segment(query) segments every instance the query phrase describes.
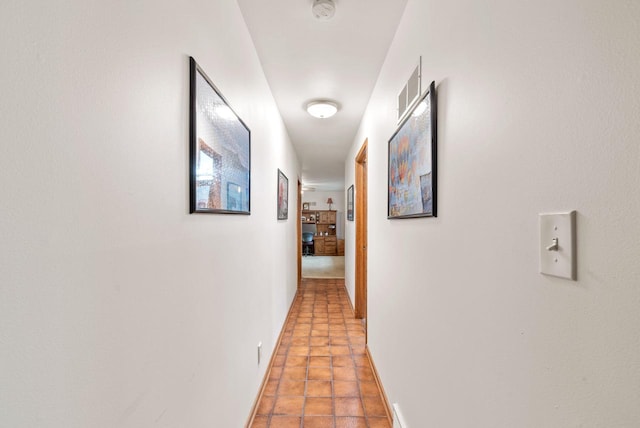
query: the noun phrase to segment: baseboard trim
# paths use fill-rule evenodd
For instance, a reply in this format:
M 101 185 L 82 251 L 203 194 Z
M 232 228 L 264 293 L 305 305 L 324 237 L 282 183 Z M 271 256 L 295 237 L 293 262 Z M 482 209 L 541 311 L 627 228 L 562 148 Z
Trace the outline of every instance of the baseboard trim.
M 283 336 L 285 332 L 286 326 L 291 316 L 293 307 L 300 294 L 299 293 L 300 287 L 298 290 L 292 301 L 286 318 L 281 329 L 281 331 L 273 350 L 268 366 L 257 396 L 252 407 L 248 420 L 244 428 L 250 428 L 254 421 L 256 416 L 258 405 L 264 394 L 277 354 L 277 350 L 279 350 Z
M 393 423 L 393 420 L 391 408 L 385 391 L 383 387 L 380 379 L 379 374 L 376 368 L 372 357 L 368 345 L 365 345 L 365 351 L 367 356 L 374 376 L 374 379 L 378 387 L 382 394 L 382 398 L 384 403 L 385 409 L 389 423 L 392 427 Z

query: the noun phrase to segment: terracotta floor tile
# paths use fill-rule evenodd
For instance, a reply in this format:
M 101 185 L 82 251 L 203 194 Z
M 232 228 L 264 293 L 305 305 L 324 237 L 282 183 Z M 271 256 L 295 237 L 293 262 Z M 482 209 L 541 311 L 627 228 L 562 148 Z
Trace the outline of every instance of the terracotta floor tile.
M 305 381 L 299 381 L 287 380 L 283 379 L 280 383 L 278 390 L 278 395 L 301 396 L 305 395 Z
M 290 336 L 283 336 L 280 341 L 281 346 L 285 345 L 289 345 L 290 344 L 292 339 L 291 338 Z
M 265 396 L 263 396 L 257 409 L 257 415 L 267 415 L 271 413 L 273 408 L 273 405 L 275 401 L 275 397 Z
M 268 417 L 266 416 L 256 416 L 254 419 L 253 423 L 251 424 L 250 428 L 267 428 L 268 426 Z
M 332 334 L 332 337 L 330 339 L 330 344 L 333 345 L 348 345 L 350 344 L 349 339 L 345 336 L 340 336 L 334 337 Z
M 269 428 L 299 428 L 301 421 L 301 417 L 281 416 L 273 416 L 270 423 Z
M 360 398 L 348 397 L 335 397 L 335 416 L 364 416 L 364 410 Z
M 269 376 L 269 380 L 276 380 L 280 378 L 283 370 L 283 367 L 272 367 Z
M 332 356 L 343 355 L 350 355 L 351 351 L 349 346 L 343 346 L 335 345 L 337 346 L 332 346 L 330 347 L 330 351 Z
M 303 396 L 277 396 L 276 399 L 273 411 L 273 415 L 301 415 L 302 413 L 304 398 Z
M 327 367 L 309 367 L 308 372 L 308 380 L 319 380 L 330 381 L 332 378 L 332 372 L 331 368 Z
M 354 367 L 354 362 L 351 356 L 335 356 L 333 357 L 332 358 L 332 363 L 334 367 Z
M 295 337 L 291 339 L 291 346 L 303 346 L 308 347 L 309 343 L 309 338 L 307 337 Z
M 336 428 L 367 428 L 366 419 L 361 417 L 336 417 Z
M 329 350 L 329 346 L 312 346 L 309 351 L 309 355 L 314 356 L 329 356 L 330 354 Z
M 344 380 L 353 381 L 357 380 L 356 375 L 355 369 L 352 367 L 333 367 L 333 380 Z
M 365 355 L 354 355 L 353 357 L 354 361 L 357 366 L 369 366 L 369 360 L 367 356 Z
M 325 416 L 308 416 L 304 416 L 303 424 L 304 428 L 334 428 L 334 418 Z
M 265 387 L 265 389 L 264 394 L 270 396 L 275 395 L 276 391 L 278 387 L 279 381 L 278 379 L 273 379 L 268 381 Z
M 304 328 L 306 329 L 295 329 L 293 332 L 293 337 L 306 337 L 309 335 L 310 329 Z
M 360 384 L 360 388 L 362 395 L 372 395 L 379 396 L 380 392 L 376 383 L 371 381 L 361 381 Z
M 312 356 L 310 357 L 309 358 L 309 364 L 307 364 L 311 367 L 330 367 L 331 365 L 331 357 L 323 356 Z
M 328 397 L 307 397 L 304 408 L 304 415 L 329 416 L 333 415 L 332 398 Z
M 310 380 L 307 382 L 306 397 L 328 397 L 332 396 L 332 386 L 330 381 L 314 381 Z
M 285 367 L 282 372 L 281 379 L 298 380 L 305 380 L 307 373 L 307 367 Z
M 386 409 L 380 396 L 364 396 L 363 399 L 365 409 L 367 416 L 386 416 Z
M 342 279 L 320 280 L 303 279 L 302 286 L 293 303 L 274 357 L 263 396 L 257 406 L 252 428 L 304 427 L 337 428 L 341 427 L 390 428 L 385 405 L 378 390 L 366 353 L 365 336 L 361 320 L 356 320 Z
M 356 368 L 357 373 L 359 381 L 374 381 L 375 379 L 373 373 L 373 372 L 370 367 L 365 366 L 361 366 Z
M 286 358 L 285 365 L 287 367 L 306 367 L 308 363 L 308 356 L 290 355 Z
M 387 418 L 369 417 L 368 419 L 370 428 L 392 428 L 392 426 Z
M 334 381 L 334 392 L 335 396 L 341 396 L 356 397 L 360 396 L 360 391 L 357 382 L 351 381 Z
M 357 344 L 352 344 L 351 347 L 352 353 L 355 355 L 364 355 L 366 352 L 366 348 L 364 344 L 361 345 Z
M 291 346 L 289 350 L 289 355 L 292 355 L 305 356 L 309 355 L 309 347 L 307 346 Z
M 330 342 L 330 338 L 329 337 L 315 336 L 316 337 L 311 337 L 310 342 L 311 346 L 328 346 Z

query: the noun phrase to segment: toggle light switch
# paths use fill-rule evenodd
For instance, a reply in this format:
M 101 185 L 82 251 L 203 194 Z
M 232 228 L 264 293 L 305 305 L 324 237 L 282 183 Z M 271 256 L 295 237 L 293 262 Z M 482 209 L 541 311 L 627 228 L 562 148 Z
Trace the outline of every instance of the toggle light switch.
M 576 259 L 575 255 L 576 243 L 576 211 L 572 211 L 566 213 L 544 214 L 539 214 L 540 238 L 540 273 L 574 280 L 576 280 Z

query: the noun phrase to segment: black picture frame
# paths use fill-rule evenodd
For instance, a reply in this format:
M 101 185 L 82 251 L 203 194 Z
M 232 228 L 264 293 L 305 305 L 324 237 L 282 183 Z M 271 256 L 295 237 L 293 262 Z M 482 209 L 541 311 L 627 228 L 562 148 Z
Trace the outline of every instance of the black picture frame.
M 251 166 L 251 131 L 230 106 L 228 102 L 195 60 L 190 56 L 189 142 L 190 152 L 190 213 L 237 214 L 250 214 Z
M 347 193 L 347 220 L 350 221 L 354 221 L 354 185 L 352 185 L 348 188 Z
M 437 109 L 435 87 L 435 82 L 431 82 L 428 90 L 413 106 L 408 114 L 388 141 L 388 190 L 387 219 L 397 219 L 421 217 L 437 217 Z
M 288 179 L 284 173 L 278 168 L 277 194 L 277 220 L 288 220 Z

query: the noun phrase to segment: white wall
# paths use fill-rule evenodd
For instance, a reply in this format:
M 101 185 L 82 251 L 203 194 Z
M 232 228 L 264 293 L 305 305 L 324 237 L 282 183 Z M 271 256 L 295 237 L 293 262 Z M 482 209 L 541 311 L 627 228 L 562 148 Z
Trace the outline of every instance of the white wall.
M 491 2 L 410 0 L 348 158 L 352 159 L 365 138 L 369 137 L 369 345 L 391 402 L 398 402 L 409 428 L 450 427 L 524 427 L 640 427 L 640 262 L 640 169 L 639 34 L 640 2 L 584 0 L 527 2 L 496 0 Z M 423 56 L 425 84 L 434 79 L 438 87 L 439 217 L 434 219 L 386 220 L 387 142 L 395 129 L 395 99 L 419 55 Z M 538 274 L 538 212 L 578 210 L 578 282 L 571 282 Z M 347 250 L 353 245 L 353 223 L 347 222 Z M 348 288 L 353 296 L 353 263 L 347 267 Z M 347 162 L 346 182 L 354 180 L 353 162 Z
M 345 191 L 304 191 L 302 198 L 302 202 L 310 202 L 310 210 L 328 210 L 329 206 L 326 202 L 330 196 L 334 202 L 331 207 L 332 210 L 341 211 L 341 212 L 345 210 Z
M 300 168 L 267 84 L 239 9 L 235 0 L 171 2 L 90 2 L 73 0 L 65 2 L 1 2 L 0 7 L 0 81 L 3 89 L 0 99 L 0 181 L 0 427 L 239 427 L 245 423 L 296 287 L 296 220 L 276 221 L 276 189 L 277 167 L 295 183 Z M 188 122 L 189 54 L 194 56 L 252 131 L 252 215 L 188 215 Z M 256 345 L 262 340 L 266 355 L 261 366 L 257 366 Z M 291 188 L 291 208 L 296 206 L 295 190 Z

